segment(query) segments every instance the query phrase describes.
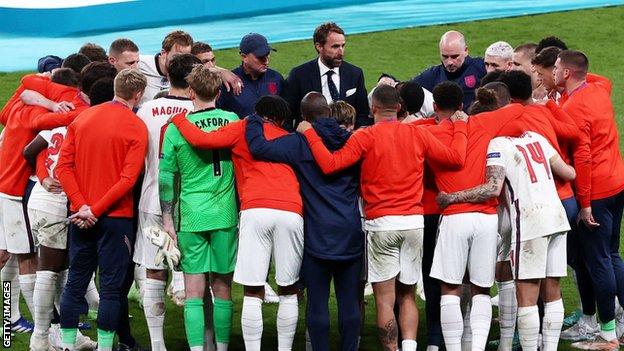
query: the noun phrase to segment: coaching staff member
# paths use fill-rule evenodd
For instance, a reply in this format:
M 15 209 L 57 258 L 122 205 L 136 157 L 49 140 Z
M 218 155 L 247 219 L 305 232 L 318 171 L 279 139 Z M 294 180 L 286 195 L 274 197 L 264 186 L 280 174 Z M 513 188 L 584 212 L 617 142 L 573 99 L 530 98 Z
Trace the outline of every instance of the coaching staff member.
M 292 129 L 301 121 L 300 104 L 303 97 L 309 92 L 314 91 L 322 93 L 329 103 L 338 100 L 343 100 L 355 107 L 357 113 L 356 120 L 356 127 L 373 124 L 373 119 L 369 117 L 369 110 L 363 70 L 343 60 L 346 42 L 344 32 L 338 25 L 332 22 L 322 24 L 315 29 L 313 37 L 315 48 L 318 53 L 318 57 L 292 69 L 286 81 L 286 87 L 283 96 L 290 105 L 294 122 L 285 124 L 288 129 Z
M 61 328 L 64 349 L 73 350 L 75 342 L 81 303 L 92 275 L 99 266 L 100 300 L 97 322 L 98 344 L 99 349 L 111 349 L 119 318 L 122 286 L 130 259 L 135 232 L 132 225 L 133 207 L 132 188 L 142 170 L 147 147 L 147 130 L 145 124 L 131 111 L 143 95 L 146 85 L 146 78 L 138 70 L 124 69 L 114 79 L 114 101 L 87 109 L 69 126 L 58 162 L 56 172 L 71 204 L 72 222 L 70 229 L 70 265 L 68 279 L 61 300 Z
M 441 37 L 439 45 L 441 64 L 428 68 L 415 77 L 414 80 L 423 87 L 432 92 L 434 87 L 440 83 L 446 81 L 452 81 L 460 85 L 464 94 L 463 102 L 465 112 L 475 99 L 475 91 L 479 84 L 481 79 L 486 73 L 484 61 L 482 58 L 474 58 L 469 55 L 468 48 L 463 34 L 457 31 L 448 31 Z

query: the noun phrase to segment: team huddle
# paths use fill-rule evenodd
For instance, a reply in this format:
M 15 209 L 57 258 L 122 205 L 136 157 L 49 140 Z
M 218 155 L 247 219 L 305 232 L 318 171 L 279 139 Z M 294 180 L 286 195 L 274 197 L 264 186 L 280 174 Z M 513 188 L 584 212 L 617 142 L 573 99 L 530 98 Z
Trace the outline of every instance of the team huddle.
M 300 302 L 305 301 L 306 347 L 316 351 L 329 350 L 330 314 L 328 306 L 332 284 L 337 303 L 341 350 L 354 350 L 377 341 L 361 339 L 366 284 L 374 293 L 379 341 L 384 350 L 416 351 L 419 317 L 416 296 L 426 299 L 426 350 L 482 350 L 495 344 L 498 350 L 556 350 L 560 339 L 573 341 L 572 347 L 587 350 L 617 350 L 624 339 L 624 266 L 618 251 L 624 196 L 624 162 L 620 153 L 609 79 L 589 72 L 589 58 L 554 37 L 513 47 L 502 40 L 487 47 L 483 58 L 469 56 L 465 39 L 459 31 L 445 32 L 439 43 L 441 63 L 404 82 L 384 73 L 370 93 L 365 90 L 363 70 L 345 61 L 345 32 L 331 21 L 317 26 L 312 41 L 319 56 L 292 69 L 287 78 L 268 66 L 273 47 L 258 33 L 245 34 L 240 43 L 241 65 L 231 71 L 217 66 L 212 48 L 182 31 L 169 32 L 156 55 L 140 54 L 138 46 L 128 38 L 114 40 L 107 52 L 92 43 L 64 59 L 48 55 L 39 60 L 39 74 L 27 74 L 0 114 L 0 260 L 3 281 L 11 281 L 11 326 L 14 332 L 31 332 L 29 350 L 146 350 L 133 338 L 128 312 L 128 293 L 136 285 L 145 316 L 152 350 L 165 350 L 166 294 L 184 309 L 184 326 L 190 351 L 228 350 L 234 309 L 238 307 L 245 350 L 261 350 L 264 302 L 278 303 L 276 323 L 279 350 L 291 350 L 297 329 Z M 570 265 L 580 298 L 579 310 L 565 318 L 560 283 Z M 82 334 L 81 314 L 97 315 L 97 343 Z M 500 339 L 489 343 L 493 304 L 497 305 Z M 232 304 L 232 281 L 243 286 L 242 307 Z M 35 322 L 28 322 L 19 312 L 21 293 Z M 273 259 L 276 294 L 267 281 Z M 495 283 L 499 295 L 489 296 Z

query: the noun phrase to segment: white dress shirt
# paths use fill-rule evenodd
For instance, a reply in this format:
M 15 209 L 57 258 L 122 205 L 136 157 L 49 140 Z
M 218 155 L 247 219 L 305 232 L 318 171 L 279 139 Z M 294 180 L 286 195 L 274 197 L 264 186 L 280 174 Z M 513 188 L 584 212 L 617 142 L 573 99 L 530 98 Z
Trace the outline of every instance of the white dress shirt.
M 339 66 L 331 69 L 324 64 L 319 57 L 318 60 L 318 64 L 321 78 L 322 94 L 326 99 L 328 103 L 333 102 L 329 89 L 327 81 L 327 77 L 326 73 L 331 70 L 332 70 L 336 73 L 332 75 L 332 79 L 335 85 L 338 92 L 340 92 Z

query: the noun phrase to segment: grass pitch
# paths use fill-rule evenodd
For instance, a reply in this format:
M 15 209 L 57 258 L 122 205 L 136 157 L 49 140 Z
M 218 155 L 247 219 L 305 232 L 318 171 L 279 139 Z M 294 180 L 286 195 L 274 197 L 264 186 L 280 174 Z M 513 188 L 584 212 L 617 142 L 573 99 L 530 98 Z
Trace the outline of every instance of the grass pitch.
M 405 29 L 347 36 L 346 60 L 363 68 L 368 89 L 372 87 L 382 72 L 392 73 L 401 79 L 408 79 L 429 66 L 439 63 L 437 47 L 440 35 L 449 29 L 457 29 L 465 33 L 471 54 L 481 57 L 485 49 L 490 43 L 500 40 L 507 41 L 513 46 L 528 42 L 536 42 L 547 35 L 555 35 L 563 39 L 570 48 L 584 51 L 589 57 L 591 71 L 608 77 L 614 83 L 613 98 L 620 135 L 622 134 L 624 106 L 624 72 L 621 68 L 620 52 L 624 49 L 624 43 L 618 39 L 624 37 L 624 27 L 616 23 L 624 23 L 624 6 L 599 9 L 576 11 L 493 20 Z M 317 55 L 310 39 L 309 40 L 275 44 L 278 51 L 271 56 L 271 67 L 286 75 L 292 67 L 311 59 Z M 166 343 L 169 350 L 187 350 L 182 309 L 168 302 L 165 330 Z M 376 334 L 374 299 L 367 296 L 366 321 L 363 331 L 362 350 L 381 350 Z M 263 349 L 277 349 L 277 340 L 275 322 L 277 305 L 265 305 L 263 310 L 264 322 Z M 234 285 L 234 309 L 231 350 L 244 350 L 240 325 L 240 312 L 242 304 L 242 287 Z M 134 335 L 142 345 L 149 346 L 149 338 L 142 310 L 134 302 L 130 307 Z M 0 73 L 0 107 L 10 97 L 24 72 Z M 577 295 L 569 277 L 562 284 L 566 314 L 574 310 L 578 304 Z M 217 51 L 218 65 L 231 68 L 241 63 L 236 49 Z M 332 299 L 330 303 L 332 322 L 330 346 L 332 350 L 339 350 L 340 346 L 336 317 L 336 306 Z M 300 320 L 293 350 L 304 350 L 304 304 L 300 308 Z M 426 346 L 423 303 L 419 302 L 421 309 L 418 343 L 421 350 Z M 11 348 L 18 350 L 28 350 L 28 335 L 16 335 Z M 498 325 L 493 323 L 489 339 L 496 338 L 498 331 Z M 563 350 L 570 349 L 569 343 L 561 342 L 559 348 Z M 95 338 L 95 331 L 89 331 L 88 335 Z M 22 311 L 27 311 L 26 305 L 22 305 Z M 621 137 L 620 148 L 624 144 Z

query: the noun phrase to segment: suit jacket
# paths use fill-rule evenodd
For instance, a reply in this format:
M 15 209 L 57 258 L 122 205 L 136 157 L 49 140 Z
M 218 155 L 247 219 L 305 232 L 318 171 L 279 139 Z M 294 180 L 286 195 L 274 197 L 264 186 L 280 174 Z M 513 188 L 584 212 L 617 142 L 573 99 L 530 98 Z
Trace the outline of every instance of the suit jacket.
M 293 118 L 292 123 L 287 123 L 287 128 L 294 128 L 302 119 L 300 111 L 300 104 L 303 97 L 309 92 L 314 91 L 322 93 L 321 79 L 320 72 L 318 65 L 318 57 L 312 60 L 294 68 L 290 72 L 286 80 L 286 84 L 282 94 L 290 106 Z M 352 105 L 355 109 L 357 114 L 356 119 L 356 127 L 364 126 L 373 124 L 373 119 L 369 117 L 369 108 L 363 72 L 359 67 L 353 65 L 343 61 L 339 68 L 340 88 L 340 99 Z M 346 97 L 346 92 L 354 88 L 356 89 L 354 93 Z

